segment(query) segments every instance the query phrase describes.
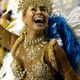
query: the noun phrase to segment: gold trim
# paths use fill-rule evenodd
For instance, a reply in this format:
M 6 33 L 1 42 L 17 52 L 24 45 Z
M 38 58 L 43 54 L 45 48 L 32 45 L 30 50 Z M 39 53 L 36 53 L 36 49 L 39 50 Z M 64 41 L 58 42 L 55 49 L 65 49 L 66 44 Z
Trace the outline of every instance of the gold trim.
M 42 5 L 46 6 L 49 11 L 52 9 L 52 4 L 53 4 L 52 0 L 19 0 L 18 7 L 18 11 L 20 11 L 21 9 L 22 12 L 26 9 L 31 5 L 36 5 L 34 4 Z
M 52 65 L 52 66 L 55 70 L 59 69 L 57 67 L 57 63 L 54 52 L 54 47 L 55 43 L 57 43 L 56 39 L 52 39 L 49 43 L 48 50 L 48 56 L 49 60 Z

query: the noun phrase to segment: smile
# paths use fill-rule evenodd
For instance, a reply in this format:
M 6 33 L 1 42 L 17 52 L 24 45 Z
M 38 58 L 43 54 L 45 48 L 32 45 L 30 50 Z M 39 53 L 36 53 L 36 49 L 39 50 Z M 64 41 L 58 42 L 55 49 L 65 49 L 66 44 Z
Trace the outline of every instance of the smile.
M 44 23 L 44 19 L 42 18 L 35 18 L 34 21 L 35 23 L 39 23 L 43 24 Z

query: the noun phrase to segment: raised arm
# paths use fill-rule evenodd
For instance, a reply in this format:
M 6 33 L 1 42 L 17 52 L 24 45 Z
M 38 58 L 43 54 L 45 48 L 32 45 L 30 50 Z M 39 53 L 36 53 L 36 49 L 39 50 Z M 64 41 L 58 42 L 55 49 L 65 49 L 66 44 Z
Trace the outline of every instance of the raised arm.
M 11 48 L 13 45 L 15 41 L 18 37 L 16 34 L 10 32 L 4 28 L 0 25 L 0 43 L 1 45 L 9 50 L 11 50 Z

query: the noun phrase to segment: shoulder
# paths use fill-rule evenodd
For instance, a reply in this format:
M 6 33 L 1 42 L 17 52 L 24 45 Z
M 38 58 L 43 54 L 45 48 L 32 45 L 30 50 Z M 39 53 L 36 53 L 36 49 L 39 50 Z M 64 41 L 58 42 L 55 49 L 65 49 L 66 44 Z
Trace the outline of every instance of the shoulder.
M 47 45 L 47 48 L 45 54 L 45 61 L 49 64 L 56 70 L 57 70 L 57 63 L 56 58 L 54 52 L 54 47 L 57 43 L 56 39 L 52 39 Z
M 57 40 L 55 39 L 51 39 L 48 46 L 53 46 L 53 47 L 57 44 Z
M 64 50 L 61 48 L 63 47 L 61 47 L 57 44 L 57 40 L 55 39 L 53 39 L 49 42 L 48 47 L 48 53 L 47 54 L 50 60 L 51 57 L 55 57 L 57 59 L 61 59 L 62 61 L 63 57 L 64 59 L 66 55 Z

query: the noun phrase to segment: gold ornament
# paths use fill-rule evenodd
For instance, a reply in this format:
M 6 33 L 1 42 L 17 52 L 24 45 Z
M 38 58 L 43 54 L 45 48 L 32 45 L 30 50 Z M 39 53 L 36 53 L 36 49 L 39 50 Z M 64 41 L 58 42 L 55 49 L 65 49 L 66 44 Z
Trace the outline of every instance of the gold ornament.
M 23 80 L 23 79 L 26 74 L 26 70 L 22 68 L 21 67 L 17 62 L 18 61 L 14 60 L 13 61 L 10 66 L 13 73 L 16 79 L 14 80 Z
M 50 62 L 54 68 L 56 71 L 57 69 L 57 64 L 55 56 L 54 47 L 57 43 L 56 39 L 52 39 L 49 43 L 48 50 L 48 58 Z
M 28 53 L 28 58 L 32 60 L 36 57 L 39 52 L 40 49 L 43 48 L 44 48 L 44 46 L 46 43 L 46 41 L 44 41 L 44 37 L 43 36 L 36 39 L 31 40 L 27 39 L 26 38 L 27 35 L 25 34 L 24 47 L 25 48 L 27 53 Z M 34 46 L 37 45 L 37 47 Z
M 15 54 L 15 52 L 21 43 L 23 42 L 24 38 L 23 39 L 24 35 L 23 35 L 19 37 L 16 41 L 11 50 L 12 56 L 15 57 L 19 54 Z
M 19 0 L 18 7 L 18 11 L 21 11 L 19 10 L 23 11 L 27 9 L 30 5 L 34 5 L 38 4 L 38 6 L 44 5 L 48 10 L 50 12 L 52 8 L 52 2 L 53 4 L 52 0 Z

